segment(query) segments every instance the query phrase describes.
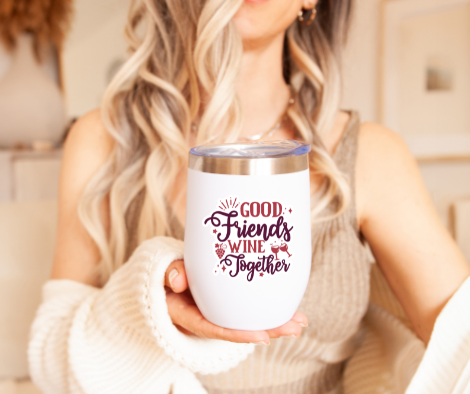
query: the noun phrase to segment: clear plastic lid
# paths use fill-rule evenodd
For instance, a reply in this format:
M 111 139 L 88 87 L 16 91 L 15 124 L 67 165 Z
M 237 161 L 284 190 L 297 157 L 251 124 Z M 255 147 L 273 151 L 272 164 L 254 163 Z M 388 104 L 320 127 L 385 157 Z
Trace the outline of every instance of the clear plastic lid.
M 204 145 L 192 148 L 190 154 L 203 157 L 228 158 L 234 159 L 239 158 L 253 159 L 260 158 L 278 158 L 290 156 L 296 156 L 303 155 L 310 152 L 311 148 L 309 144 L 300 141 L 292 140 L 276 140 L 272 141 L 258 141 L 242 142 L 212 145 Z

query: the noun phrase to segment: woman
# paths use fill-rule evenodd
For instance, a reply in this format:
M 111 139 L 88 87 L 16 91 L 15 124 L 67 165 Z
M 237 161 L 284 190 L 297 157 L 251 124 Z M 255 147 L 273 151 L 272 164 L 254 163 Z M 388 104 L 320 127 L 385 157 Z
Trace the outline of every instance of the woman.
M 34 324 L 29 352 L 33 379 L 46 392 L 204 392 L 201 383 L 209 393 L 315 393 L 340 392 L 343 366 L 359 344 L 361 322 L 368 304 L 370 266 L 363 243 L 365 238 L 418 335 L 425 343 L 429 340 L 437 315 L 469 275 L 469 267 L 437 216 L 420 177 L 417 166 L 402 140 L 394 133 L 377 124 L 360 124 L 356 112 L 339 111 L 340 95 L 339 61 L 351 11 L 350 0 L 198 0 L 146 0 L 133 2 L 126 31 L 133 54 L 109 87 L 101 110 L 90 113 L 77 122 L 66 141 L 61 179 L 59 226 L 52 280 L 45 287 L 45 299 Z M 314 208 L 312 272 L 307 291 L 298 311 L 286 325 L 269 331 L 251 332 L 222 329 L 204 319 L 190 298 L 181 251 L 185 212 L 184 191 L 188 148 L 199 144 L 255 138 L 268 139 L 302 139 L 312 144 L 311 180 Z M 200 373 L 197 382 L 189 371 Z

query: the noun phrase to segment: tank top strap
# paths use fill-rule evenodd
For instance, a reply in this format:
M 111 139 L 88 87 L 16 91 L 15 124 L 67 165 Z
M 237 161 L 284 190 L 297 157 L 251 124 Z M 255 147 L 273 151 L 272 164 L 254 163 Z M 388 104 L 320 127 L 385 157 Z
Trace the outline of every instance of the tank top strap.
M 360 117 L 358 112 L 353 110 L 349 110 L 350 118 L 346 126 L 342 136 L 333 155 L 333 158 L 341 172 L 348 176 L 351 182 L 351 187 L 354 188 L 354 181 L 356 157 L 357 156 L 358 140 L 360 125 Z
M 350 117 L 349 121 L 344 129 L 343 134 L 333 154 L 333 158 L 338 168 L 347 178 L 350 188 L 350 196 L 351 198 L 349 206 L 342 216 L 348 221 L 358 235 L 359 235 L 359 228 L 357 220 L 356 205 L 355 174 L 359 132 L 360 126 L 360 117 L 357 111 L 353 111 L 349 111 Z M 331 214 L 336 211 L 339 201 L 335 198 L 330 204 L 325 211 L 325 214 Z

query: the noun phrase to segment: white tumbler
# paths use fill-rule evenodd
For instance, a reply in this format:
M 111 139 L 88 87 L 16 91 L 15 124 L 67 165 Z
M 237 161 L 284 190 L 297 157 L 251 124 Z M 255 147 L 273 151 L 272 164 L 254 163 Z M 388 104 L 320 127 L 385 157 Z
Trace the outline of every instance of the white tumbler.
M 191 149 L 189 158 L 184 255 L 184 261 L 190 290 L 197 305 L 204 317 L 211 322 L 225 328 L 245 330 L 265 330 L 281 326 L 292 318 L 298 307 L 307 286 L 311 265 L 311 230 L 309 168 L 308 154 L 311 146 L 302 142 L 290 140 L 240 143 L 201 146 Z

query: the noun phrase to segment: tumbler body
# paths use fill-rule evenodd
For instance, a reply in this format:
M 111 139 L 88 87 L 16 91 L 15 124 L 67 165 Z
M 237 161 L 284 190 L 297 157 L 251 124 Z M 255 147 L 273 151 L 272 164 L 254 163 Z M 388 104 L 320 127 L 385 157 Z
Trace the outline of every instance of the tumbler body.
M 239 171 L 240 162 L 226 166 L 217 173 L 217 166 L 211 167 L 210 172 L 201 170 L 204 166 L 193 165 L 188 170 L 187 198 L 184 261 L 190 290 L 198 307 L 205 318 L 215 324 L 226 328 L 246 330 L 265 330 L 281 326 L 290 320 L 298 308 L 309 279 L 311 264 L 311 234 L 309 174 L 307 152 L 297 156 L 281 155 L 284 164 L 274 164 L 276 157 L 252 157 L 247 169 Z M 303 165 L 292 165 L 292 159 Z M 265 165 L 267 159 L 271 159 L 271 164 Z

